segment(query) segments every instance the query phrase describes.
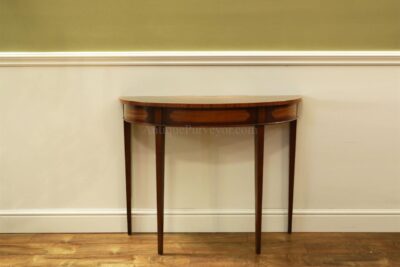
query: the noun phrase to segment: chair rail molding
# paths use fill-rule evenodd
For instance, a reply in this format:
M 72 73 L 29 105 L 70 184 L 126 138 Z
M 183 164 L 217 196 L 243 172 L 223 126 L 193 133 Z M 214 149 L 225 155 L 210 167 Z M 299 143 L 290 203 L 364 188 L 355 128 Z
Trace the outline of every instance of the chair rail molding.
M 139 51 L 129 51 L 125 52 L 0 52 L 0 66 L 109 66 L 175 66 L 179 65 L 196 66 L 272 66 L 276 65 L 281 66 L 289 66 L 293 65 L 297 66 L 352 65 L 358 66 L 359 65 L 383 66 L 400 65 L 400 51 Z

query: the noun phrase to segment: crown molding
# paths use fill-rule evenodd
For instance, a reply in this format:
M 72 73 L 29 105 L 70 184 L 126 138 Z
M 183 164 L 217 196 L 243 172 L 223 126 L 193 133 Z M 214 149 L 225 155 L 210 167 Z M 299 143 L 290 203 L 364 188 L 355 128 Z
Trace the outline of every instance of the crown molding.
M 135 52 L 126 52 L 0 52 L 0 66 L 6 67 L 13 66 L 299 66 L 362 65 L 371 66 L 400 65 L 400 51 L 157 51 Z

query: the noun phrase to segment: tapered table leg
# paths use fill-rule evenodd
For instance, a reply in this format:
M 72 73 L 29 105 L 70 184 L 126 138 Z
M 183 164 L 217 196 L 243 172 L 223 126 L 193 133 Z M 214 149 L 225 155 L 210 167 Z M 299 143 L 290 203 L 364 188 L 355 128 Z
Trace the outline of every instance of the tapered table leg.
M 165 146 L 165 126 L 156 126 L 155 130 L 156 130 L 155 136 L 156 146 L 156 173 L 157 195 L 157 222 L 158 244 L 158 254 L 161 255 L 163 254 L 163 232 L 164 210 L 164 168 Z
M 124 135 L 125 157 L 125 164 L 126 186 L 126 197 L 127 217 L 127 229 L 128 235 L 132 235 L 131 224 L 131 124 L 125 121 L 124 122 Z
M 255 128 L 254 145 L 255 143 L 255 211 L 256 215 L 255 222 L 255 241 L 256 253 L 260 255 L 261 249 L 261 244 L 262 222 L 262 206 L 263 184 L 263 175 L 264 141 L 264 137 L 265 125 L 256 125 Z
M 289 179 L 288 210 L 288 233 L 292 233 L 292 228 L 293 206 L 294 186 L 295 164 L 296 142 L 297 120 L 290 122 L 290 138 L 289 143 L 290 141 L 289 154 Z

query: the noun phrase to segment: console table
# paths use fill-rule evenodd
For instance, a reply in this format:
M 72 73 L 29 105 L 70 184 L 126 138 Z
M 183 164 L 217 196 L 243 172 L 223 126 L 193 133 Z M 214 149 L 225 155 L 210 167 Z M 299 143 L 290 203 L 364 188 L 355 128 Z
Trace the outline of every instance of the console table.
M 182 96 L 142 97 L 120 97 L 123 106 L 125 153 L 127 217 L 128 232 L 131 236 L 131 124 L 146 124 L 155 126 L 156 164 L 157 220 L 158 246 L 158 254 L 163 254 L 164 190 L 164 163 L 165 141 L 165 127 L 227 127 L 250 126 L 254 127 L 255 171 L 255 245 L 257 255 L 261 252 L 262 203 L 263 179 L 264 129 L 266 124 L 285 123 L 290 123 L 289 174 L 288 233 L 292 231 L 293 196 L 295 161 L 296 135 L 298 108 L 301 98 L 297 96 L 209 96 L 205 97 L 195 96 Z

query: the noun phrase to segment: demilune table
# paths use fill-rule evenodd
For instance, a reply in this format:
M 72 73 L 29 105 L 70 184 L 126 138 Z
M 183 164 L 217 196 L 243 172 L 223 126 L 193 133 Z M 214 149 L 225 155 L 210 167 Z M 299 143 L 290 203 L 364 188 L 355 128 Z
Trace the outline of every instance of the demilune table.
M 289 174 L 288 228 L 288 234 L 292 231 L 293 197 L 297 121 L 298 113 L 298 106 L 301 100 L 300 96 L 139 96 L 135 97 L 120 97 L 123 107 L 125 155 L 127 218 L 128 232 L 131 236 L 131 186 L 132 182 L 131 173 L 131 124 L 155 125 L 156 161 L 157 222 L 158 244 L 158 254 L 163 254 L 164 191 L 164 173 L 165 127 L 228 127 L 249 126 L 254 127 L 255 171 L 255 239 L 256 254 L 260 254 L 261 248 L 262 203 L 263 177 L 264 133 L 266 124 L 290 123 Z

